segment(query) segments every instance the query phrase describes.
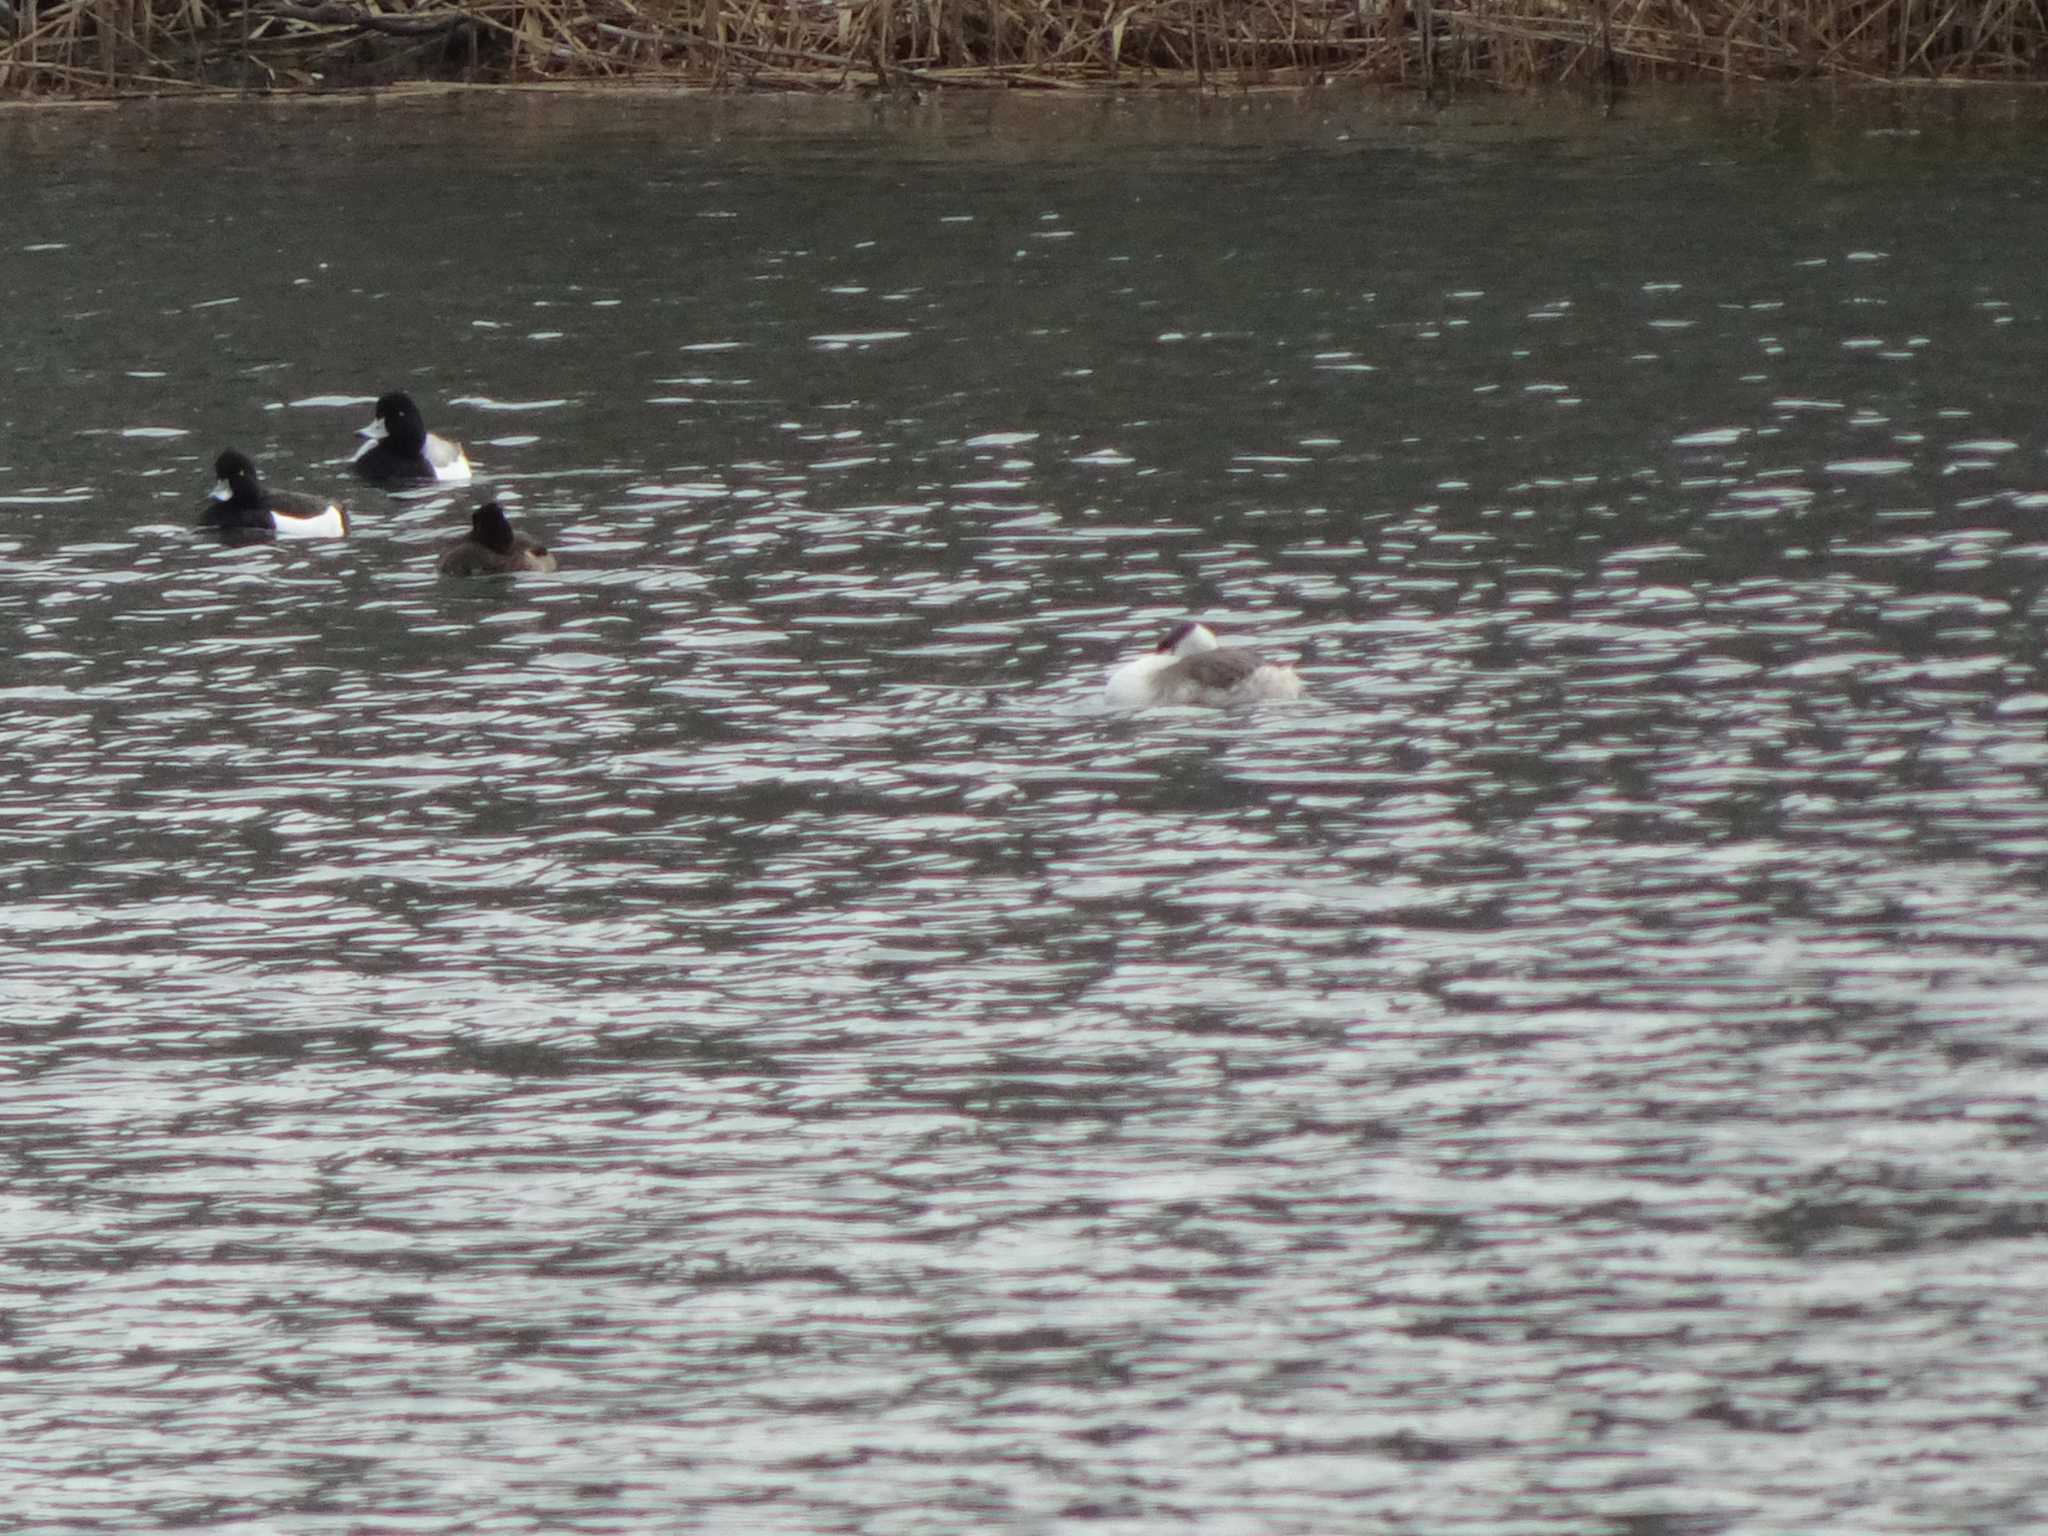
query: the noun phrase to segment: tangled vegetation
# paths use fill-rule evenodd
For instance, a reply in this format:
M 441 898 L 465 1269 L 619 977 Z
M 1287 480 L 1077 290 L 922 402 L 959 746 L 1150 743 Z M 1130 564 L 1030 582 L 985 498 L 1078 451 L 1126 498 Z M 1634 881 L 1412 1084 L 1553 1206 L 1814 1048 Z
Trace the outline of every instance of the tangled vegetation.
M 0 0 L 0 96 L 86 96 L 347 88 L 415 80 L 518 82 L 668 81 L 709 88 L 820 89 L 1253 87 L 1350 80 L 1430 86 L 1453 79 L 1512 87 L 1582 78 L 1615 85 L 1655 78 L 2030 79 L 2048 70 L 2048 16 L 2038 0 L 553 0 Z

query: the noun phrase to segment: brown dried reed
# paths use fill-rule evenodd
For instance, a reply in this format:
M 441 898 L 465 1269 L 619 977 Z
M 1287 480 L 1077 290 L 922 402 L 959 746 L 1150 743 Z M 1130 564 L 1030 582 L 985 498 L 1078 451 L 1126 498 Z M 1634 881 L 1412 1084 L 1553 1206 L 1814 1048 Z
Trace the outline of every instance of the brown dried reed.
M 726 88 L 847 89 L 1301 86 L 1344 79 L 1436 85 L 1450 79 L 1513 87 L 1582 78 L 1610 83 L 1677 78 L 2026 79 L 2048 67 L 2048 0 L 19 0 L 12 30 L 0 30 L 0 96 L 80 96 L 341 88 L 420 80 L 491 82 L 667 81 Z

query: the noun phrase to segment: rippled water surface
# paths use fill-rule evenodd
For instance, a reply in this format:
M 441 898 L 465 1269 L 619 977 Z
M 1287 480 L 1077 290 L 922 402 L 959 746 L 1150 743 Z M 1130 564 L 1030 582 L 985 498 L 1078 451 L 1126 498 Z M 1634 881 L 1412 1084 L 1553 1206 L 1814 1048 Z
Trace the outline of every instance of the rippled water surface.
M 2013 1532 L 2047 1523 L 2048 1053 L 2048 750 L 2045 114 L 1983 96 L 1926 107 L 1763 100 L 1481 105 L 730 102 L 513 98 L 0 116 L 0 688 L 0 1530 L 335 1532 Z M 432 573 L 477 497 L 354 488 L 347 460 L 376 393 L 406 387 L 563 565 L 560 575 L 457 584 Z M 1097 697 L 1105 671 L 1186 615 L 1303 666 L 1299 704 L 1114 714 Z M 282 485 L 349 492 L 348 541 L 226 549 L 193 530 L 215 452 L 237 445 Z

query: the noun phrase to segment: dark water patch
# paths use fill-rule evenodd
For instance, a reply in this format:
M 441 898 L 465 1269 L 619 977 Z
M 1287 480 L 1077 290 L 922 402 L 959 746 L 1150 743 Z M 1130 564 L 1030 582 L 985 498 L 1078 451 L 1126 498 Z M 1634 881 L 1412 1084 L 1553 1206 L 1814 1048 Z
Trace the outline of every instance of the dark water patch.
M 2015 1201 L 1938 1181 L 1910 1168 L 1825 1168 L 1817 1170 L 1799 1191 L 1780 1191 L 1771 1210 L 1755 1218 L 1756 1231 L 1768 1242 L 1795 1254 L 1843 1257 L 1929 1248 L 1949 1251 L 1969 1243 L 2036 1240 L 2048 1224 L 2048 1205 L 2033 1201 Z

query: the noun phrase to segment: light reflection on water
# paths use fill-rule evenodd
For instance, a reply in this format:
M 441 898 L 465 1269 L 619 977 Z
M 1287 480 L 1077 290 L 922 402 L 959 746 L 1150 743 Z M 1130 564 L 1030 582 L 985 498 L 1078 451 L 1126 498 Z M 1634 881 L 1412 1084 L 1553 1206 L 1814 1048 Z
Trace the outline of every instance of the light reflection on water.
M 1244 106 L 1202 113 L 497 102 L 269 115 L 259 108 L 0 123 L 0 187 L 23 212 L 0 263 L 33 327 L 0 365 L 1 985 L 9 1508 L 24 1528 L 1026 1530 L 1756 1531 L 2022 1529 L 2043 1513 L 2032 1325 L 2041 1247 L 2043 681 L 2033 345 L 2010 321 L 2034 282 L 2032 119 L 1902 142 L 1818 109 L 1640 117 Z M 346 544 L 222 550 L 189 530 L 213 451 L 242 444 L 284 485 L 340 486 L 365 401 L 402 383 L 565 563 L 560 576 L 463 587 L 431 575 L 474 497 L 356 495 Z M 1297 707 L 1116 716 L 1096 698 L 1106 668 L 1190 611 L 1277 654 L 1306 656 Z M 464 200 L 335 220 L 388 188 L 399 164 L 477 164 Z M 195 176 L 241 186 L 235 263 L 165 261 L 216 228 Z M 1964 242 L 1955 209 L 1995 200 L 2010 239 Z

